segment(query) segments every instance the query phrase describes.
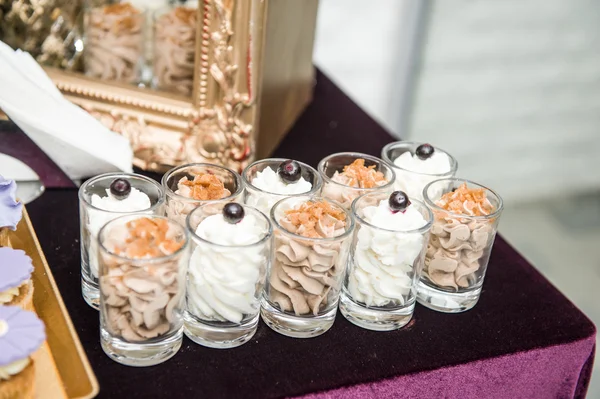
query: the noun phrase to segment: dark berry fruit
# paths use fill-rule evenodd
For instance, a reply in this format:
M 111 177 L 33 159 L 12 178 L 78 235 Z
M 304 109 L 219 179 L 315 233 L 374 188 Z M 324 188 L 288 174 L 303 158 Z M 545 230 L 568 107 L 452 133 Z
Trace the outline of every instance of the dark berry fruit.
M 407 195 L 402 191 L 395 191 L 390 195 L 389 200 L 389 206 L 392 212 L 404 211 L 411 203 Z
M 277 172 L 282 179 L 287 182 L 291 183 L 295 182 L 299 180 L 301 176 L 301 168 L 298 162 L 291 160 L 286 160 L 279 165 Z
M 417 147 L 415 153 L 419 159 L 424 160 L 429 158 L 433 155 L 434 151 L 434 147 L 429 144 L 422 144 Z
M 110 191 L 113 196 L 119 200 L 123 200 L 127 198 L 131 191 L 131 186 L 128 181 L 124 179 L 118 178 L 113 181 L 110 186 Z
M 243 219 L 245 214 L 244 209 L 240 204 L 236 203 L 229 203 L 224 206 L 223 211 L 223 215 L 225 219 L 228 223 L 234 224 L 239 222 Z

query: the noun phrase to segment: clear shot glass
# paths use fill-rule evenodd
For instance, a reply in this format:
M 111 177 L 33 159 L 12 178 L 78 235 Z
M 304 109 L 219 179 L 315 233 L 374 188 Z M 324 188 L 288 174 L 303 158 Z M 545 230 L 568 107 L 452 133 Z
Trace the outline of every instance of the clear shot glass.
M 345 318 L 354 324 L 366 329 L 378 331 L 391 331 L 405 326 L 412 318 L 416 300 L 417 285 L 422 269 L 432 221 L 432 213 L 422 202 L 411 199 L 411 203 L 406 211 L 412 213 L 406 217 L 422 219 L 422 223 L 417 228 L 411 223 L 409 228 L 402 228 L 401 223 L 396 224 L 388 205 L 390 193 L 376 192 L 363 195 L 353 202 L 352 210 L 356 223 L 356 231 L 354 237 L 347 276 L 344 283 L 340 301 L 340 311 Z M 391 213 L 383 219 L 380 213 Z
M 138 174 L 116 173 L 109 173 L 97 176 L 86 181 L 79 189 L 80 220 L 81 276 L 81 286 L 83 299 L 92 307 L 98 309 L 99 303 L 98 280 L 97 238 L 100 230 L 107 222 L 126 214 L 162 215 L 164 211 L 164 191 L 159 183 L 154 180 Z M 129 182 L 133 193 L 121 201 L 110 194 L 110 186 L 117 179 L 123 179 Z M 139 199 L 145 195 L 148 199 Z
M 286 336 L 301 338 L 309 338 L 323 334 L 331 328 L 335 320 L 340 292 L 346 270 L 354 226 L 354 221 L 351 215 L 337 203 L 321 197 L 304 196 L 306 197 L 292 197 L 278 201 L 271 210 L 271 218 L 274 228 L 274 254 L 272 266 L 269 271 L 262 302 L 261 316 L 264 322 L 275 331 Z M 344 224 L 335 236 L 319 238 L 301 235 L 299 230 L 294 231 L 286 217 L 285 212 L 312 201 L 324 202 L 344 216 Z
M 503 208 L 503 201 L 497 193 L 486 187 L 468 180 L 456 178 L 436 180 L 425 187 L 423 193 L 426 205 L 432 210 L 434 219 L 431 229 L 429 242 L 425 256 L 424 269 L 418 285 L 418 302 L 427 307 L 441 312 L 452 313 L 462 312 L 473 308 L 479 300 L 485 275 Z M 491 211 L 488 215 L 477 216 L 449 211 L 441 207 L 438 202 L 443 194 L 454 191 L 465 184 L 470 189 L 479 190 L 489 202 Z M 467 209 L 473 205 L 466 202 L 462 206 Z
M 129 215 L 110 221 L 99 233 L 100 293 L 100 334 L 102 350 L 114 361 L 131 366 L 152 366 L 163 362 L 175 355 L 181 346 L 183 335 L 183 315 L 185 300 L 185 281 L 189 258 L 189 242 L 187 232 L 183 226 L 165 217 Z
M 396 178 L 395 174 L 391 167 L 381 159 L 366 154 L 349 152 L 343 152 L 330 155 L 321 160 L 318 165 L 318 170 L 323 180 L 323 187 L 321 195 L 326 198 L 336 201 L 342 205 L 345 209 L 350 210 L 353 201 L 360 196 L 372 192 L 381 191 L 391 191 Z M 346 166 L 351 165 L 356 159 L 364 159 L 364 166 L 369 167 L 374 166 L 374 170 L 383 174 L 385 181 L 373 187 L 363 188 L 344 184 L 335 177 L 336 173 L 341 174 Z
M 221 202 L 202 205 L 191 212 L 187 220 L 187 228 L 191 236 L 193 249 L 188 270 L 185 321 L 184 331 L 187 337 L 201 345 L 214 348 L 233 348 L 248 342 L 254 335 L 258 325 L 260 309 L 260 299 L 271 260 L 272 228 L 268 217 L 253 207 L 242 205 L 244 212 L 243 222 L 236 223 L 236 229 L 223 226 L 223 209 L 227 203 Z M 225 228 L 218 229 L 219 223 Z

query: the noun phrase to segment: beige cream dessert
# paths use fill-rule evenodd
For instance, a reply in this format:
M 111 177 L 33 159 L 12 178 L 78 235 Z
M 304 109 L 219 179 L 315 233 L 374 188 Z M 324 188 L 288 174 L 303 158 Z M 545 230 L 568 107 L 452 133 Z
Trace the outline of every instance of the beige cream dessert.
M 189 96 L 192 92 L 195 60 L 197 16 L 197 9 L 180 6 L 158 17 L 155 22 L 154 68 L 154 75 L 158 89 L 168 91 L 176 92 Z
M 487 216 L 495 211 L 494 207 L 486 197 L 485 189 L 469 189 L 465 183 L 453 191 L 444 194 L 435 204 L 446 211 L 434 211 L 434 220 L 425 259 L 424 274 L 436 285 L 455 289 L 468 288 L 474 284 L 483 259 L 487 259 L 494 236 L 493 220 L 472 218 L 474 216 Z
M 336 237 L 345 233 L 347 221 L 344 212 L 323 200 L 310 200 L 299 204 L 284 213 L 278 222 L 285 230 L 296 235 L 295 237 L 279 232 L 275 234 L 275 257 L 270 277 L 269 298 L 271 302 L 278 305 L 281 310 L 299 315 L 317 315 L 328 306 L 333 305 L 337 298 L 346 266 L 346 257 L 340 255 L 342 242 L 319 241 L 319 239 Z
M 225 187 L 223 182 L 218 176 L 208 173 L 195 175 L 192 181 L 186 175 L 180 179 L 177 184 L 177 188 L 174 192 L 177 196 L 184 197 L 182 200 L 175 198 L 169 198 L 167 202 L 167 216 L 172 219 L 177 221 L 185 226 L 185 219 L 189 213 L 199 205 L 199 201 L 206 201 L 222 199 L 231 196 L 231 192 Z M 184 200 L 189 198 L 189 201 Z
M 145 19 L 143 13 L 128 3 L 119 3 L 91 9 L 87 17 L 85 56 L 85 69 L 87 75 L 104 80 L 110 80 L 131 83 L 138 81 L 138 71 L 143 55 L 143 25 Z
M 185 268 L 180 267 L 178 257 L 169 258 L 160 264 L 152 260 L 163 258 L 176 253 L 184 245 L 174 237 L 166 219 L 140 217 L 111 230 L 111 235 L 103 245 L 111 254 L 102 253 L 100 257 L 100 284 L 102 316 L 110 333 L 131 342 L 145 341 L 162 335 L 170 331 L 172 324 L 178 322 L 182 315 L 175 315 L 175 309 L 180 309 L 182 304 L 185 280 Z
M 344 208 L 349 209 L 355 198 L 365 193 L 362 189 L 371 189 L 386 185 L 388 181 L 383 173 L 377 170 L 375 165 L 369 166 L 365 166 L 365 159 L 359 158 L 350 164 L 345 166 L 341 173 L 336 171 L 329 182 L 324 185 L 322 195 L 340 203 Z

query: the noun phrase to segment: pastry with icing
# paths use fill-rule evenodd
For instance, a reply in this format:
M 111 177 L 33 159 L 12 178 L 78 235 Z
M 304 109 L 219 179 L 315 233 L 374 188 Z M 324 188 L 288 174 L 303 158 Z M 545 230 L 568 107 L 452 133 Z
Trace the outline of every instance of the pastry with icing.
M 33 270 L 32 259 L 23 252 L 25 251 L 4 247 L 0 249 L 0 305 L 9 306 L 17 306 L 30 311 L 34 311 L 33 302 L 33 284 L 31 277 Z
M 17 187 L 15 182 L 12 180 L 6 179 L 0 175 L 0 247 L 9 246 L 8 231 L 15 231 L 22 217 L 23 204 L 16 200 L 15 196 Z
M 23 398 L 32 399 L 34 395 L 34 389 L 35 367 L 32 356 L 44 342 L 46 338 L 44 325 L 33 312 L 26 311 L 14 306 L 0 306 L 0 398 Z

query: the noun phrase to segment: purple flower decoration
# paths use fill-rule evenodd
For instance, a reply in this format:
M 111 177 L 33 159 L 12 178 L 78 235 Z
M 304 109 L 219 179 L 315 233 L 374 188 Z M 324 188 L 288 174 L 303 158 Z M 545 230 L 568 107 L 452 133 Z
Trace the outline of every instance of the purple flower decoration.
M 13 180 L 8 180 L 0 175 L 0 228 L 6 227 L 14 231 L 22 216 L 22 210 L 23 204 L 15 200 L 15 195 L 17 186 Z
M 0 368 L 16 361 L 24 359 L 32 354 L 42 345 L 46 338 L 44 325 L 34 313 L 12 306 L 0 306 Z
M 33 271 L 33 267 L 31 258 L 25 254 L 25 252 L 21 250 L 16 250 L 6 247 L 2 247 L 0 250 L 0 292 L 13 288 L 19 287 L 22 283 L 30 279 Z

